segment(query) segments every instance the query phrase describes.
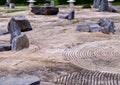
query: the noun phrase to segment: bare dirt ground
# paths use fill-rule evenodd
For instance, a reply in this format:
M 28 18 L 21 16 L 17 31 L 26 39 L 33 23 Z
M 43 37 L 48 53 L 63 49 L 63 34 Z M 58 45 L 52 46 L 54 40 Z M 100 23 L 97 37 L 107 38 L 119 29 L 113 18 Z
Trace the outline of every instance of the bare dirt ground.
M 61 75 L 64 75 L 73 72 L 79 72 L 80 68 L 78 68 L 72 65 L 62 56 L 62 51 L 63 53 L 64 49 L 78 45 L 85 43 L 96 41 L 111 40 L 120 40 L 120 15 L 119 13 L 99 12 L 94 11 L 96 10 L 90 9 L 82 9 L 78 6 L 75 10 L 75 18 L 76 19 L 72 20 L 59 19 L 56 15 L 52 16 L 36 15 L 32 14 L 27 10 L 22 12 L 10 13 L 1 13 L 0 18 L 0 29 L 7 29 L 7 25 L 11 17 L 20 15 L 22 16 L 26 16 L 30 22 L 32 26 L 33 30 L 28 32 L 24 32 L 23 34 L 26 34 L 30 41 L 30 47 L 17 52 L 9 51 L 4 52 L 0 52 L 0 78 L 4 80 L 5 81 L 0 81 L 3 82 L 9 80 L 9 76 L 13 77 L 16 76 L 25 75 L 25 74 L 37 76 L 41 81 L 41 85 L 58 85 L 53 82 L 53 80 L 54 80 Z M 115 26 L 116 32 L 114 35 L 112 34 L 107 35 L 99 32 L 95 33 L 81 32 L 76 32 L 75 29 L 79 22 L 92 22 L 97 23 L 97 21 L 101 18 L 108 18 L 112 19 L 115 23 Z M 0 43 L 9 43 L 10 37 L 9 33 L 6 35 L 0 35 Z M 60 8 L 60 13 L 63 12 L 65 13 L 68 12 L 69 8 Z M 3 85 L 9 85 L 11 84 L 6 83 Z

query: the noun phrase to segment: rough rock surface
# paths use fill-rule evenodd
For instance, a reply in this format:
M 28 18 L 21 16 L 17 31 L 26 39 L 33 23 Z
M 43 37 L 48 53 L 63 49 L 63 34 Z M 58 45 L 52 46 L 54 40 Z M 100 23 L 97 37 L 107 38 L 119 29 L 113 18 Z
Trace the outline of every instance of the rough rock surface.
M 38 15 L 57 15 L 59 11 L 59 8 L 55 7 L 43 7 L 35 6 L 34 8 L 33 6 L 31 12 Z
M 3 51 L 10 51 L 11 49 L 11 45 L 9 44 L 0 44 L 0 52 Z
M 28 31 L 32 30 L 31 24 L 30 23 L 26 17 L 24 16 L 15 16 L 17 17 L 13 17 L 10 21 L 8 25 L 8 30 L 9 30 L 13 29 L 13 26 L 15 30 L 16 27 L 20 27 L 18 28 L 22 31 L 20 32 Z
M 74 9 L 73 11 L 72 9 L 69 13 L 65 14 L 61 14 L 57 15 L 59 16 L 59 18 L 71 20 L 74 19 L 75 15 L 74 17 L 75 13 Z
M 24 34 L 25 35 L 20 35 L 13 38 L 11 45 L 11 49 L 17 51 L 21 50 L 25 48 L 28 48 L 29 46 L 29 41 L 26 35 Z

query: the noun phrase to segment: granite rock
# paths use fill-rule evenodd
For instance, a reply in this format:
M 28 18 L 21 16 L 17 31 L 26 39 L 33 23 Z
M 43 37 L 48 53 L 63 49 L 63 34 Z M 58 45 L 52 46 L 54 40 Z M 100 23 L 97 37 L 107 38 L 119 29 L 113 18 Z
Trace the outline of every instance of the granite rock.
M 59 11 L 59 8 L 57 7 L 47 7 L 49 6 L 45 7 L 34 6 L 34 8 L 33 6 L 31 12 L 37 15 L 57 15 Z
M 32 28 L 29 21 L 28 20 L 25 16 L 15 16 L 17 17 L 13 17 L 10 21 L 8 25 L 8 30 L 13 29 L 13 27 L 17 27 L 19 28 L 21 32 L 28 31 L 32 30 Z M 15 29 L 16 28 L 14 28 L 14 29 Z
M 28 48 L 29 46 L 29 41 L 26 35 L 24 34 L 25 35 L 20 35 L 13 38 L 11 45 L 11 49 L 14 51 L 18 51 L 24 49 L 24 48 Z

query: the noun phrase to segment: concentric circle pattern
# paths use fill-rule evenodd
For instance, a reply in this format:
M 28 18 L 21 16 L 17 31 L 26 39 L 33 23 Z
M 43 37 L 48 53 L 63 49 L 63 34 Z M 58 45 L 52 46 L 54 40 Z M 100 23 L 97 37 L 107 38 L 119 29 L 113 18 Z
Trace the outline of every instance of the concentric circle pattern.
M 105 72 L 116 73 L 120 73 L 120 41 L 118 40 L 107 40 L 105 41 L 100 41 L 88 43 L 84 44 L 71 48 L 66 49 L 63 53 L 63 54 L 66 58 L 66 59 L 70 61 L 71 63 L 83 68 L 90 70 Z

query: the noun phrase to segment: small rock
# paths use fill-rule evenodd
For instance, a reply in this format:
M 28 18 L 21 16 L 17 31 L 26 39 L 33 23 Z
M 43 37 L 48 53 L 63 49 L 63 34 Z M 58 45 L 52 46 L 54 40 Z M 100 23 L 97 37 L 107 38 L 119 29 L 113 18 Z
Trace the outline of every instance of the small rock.
M 9 32 L 5 30 L 0 30 L 0 35 L 8 34 Z
M 68 14 L 59 14 L 58 17 L 64 19 L 68 19 Z
M 109 10 L 107 11 L 117 13 L 118 11 L 118 9 L 117 8 L 113 6 L 109 6 Z
M 10 51 L 11 49 L 11 45 L 9 44 L 0 44 L 0 52 L 3 51 Z
M 103 28 L 97 24 L 91 23 L 88 24 L 89 28 L 89 32 L 98 32 Z
M 87 23 L 81 22 L 81 24 L 80 22 L 78 26 L 77 24 L 76 31 L 83 32 L 89 32 L 89 28 Z
M 40 80 L 37 76 L 25 74 L 22 74 L 18 76 L 9 75 L 5 77 L 0 79 L 0 85 L 40 85 Z
M 59 14 L 58 16 L 59 18 L 71 20 L 75 18 L 74 17 L 75 12 L 76 11 L 72 10 L 68 13 L 66 14 Z
M 13 38 L 11 45 L 11 49 L 15 51 L 17 51 L 21 50 L 25 48 L 28 48 L 29 46 L 29 41 L 26 35 L 24 34 L 25 35 L 20 35 Z

